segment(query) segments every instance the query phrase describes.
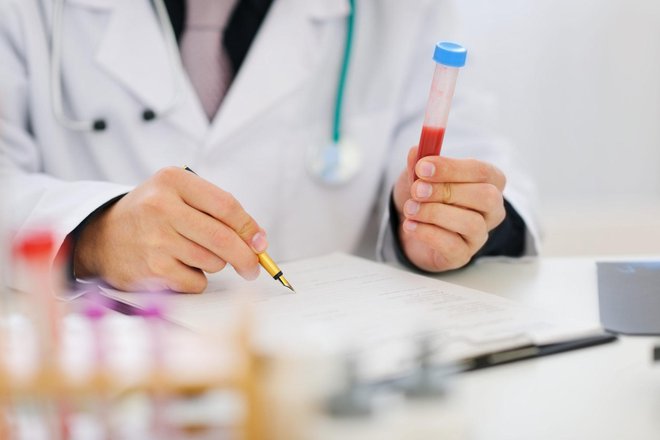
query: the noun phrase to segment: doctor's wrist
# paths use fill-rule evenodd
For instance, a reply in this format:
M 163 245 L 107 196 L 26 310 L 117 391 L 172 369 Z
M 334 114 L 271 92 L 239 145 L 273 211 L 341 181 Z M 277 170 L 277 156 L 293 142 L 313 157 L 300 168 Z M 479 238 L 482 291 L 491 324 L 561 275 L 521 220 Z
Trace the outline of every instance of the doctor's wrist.
M 124 194 L 110 200 L 99 207 L 84 219 L 68 236 L 72 248 L 69 267 L 69 275 L 72 280 L 94 278 L 100 276 L 100 269 L 98 266 L 99 257 L 95 255 L 102 241 L 102 237 L 103 223 L 109 208 L 126 194 Z

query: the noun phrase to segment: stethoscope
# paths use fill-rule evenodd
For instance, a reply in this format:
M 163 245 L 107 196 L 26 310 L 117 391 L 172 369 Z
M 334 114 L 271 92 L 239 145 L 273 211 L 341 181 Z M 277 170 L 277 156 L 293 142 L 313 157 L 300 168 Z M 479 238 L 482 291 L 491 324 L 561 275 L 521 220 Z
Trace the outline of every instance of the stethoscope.
M 331 142 L 308 147 L 305 156 L 306 167 L 312 176 L 321 183 L 331 186 L 336 186 L 346 183 L 356 176 L 361 164 L 361 153 L 356 144 L 342 135 L 342 111 L 349 65 L 351 57 L 355 11 L 355 0 L 349 0 L 350 10 L 347 17 L 345 46 L 336 94 L 333 116 Z M 50 72 L 50 83 L 52 111 L 57 122 L 66 129 L 81 132 L 102 132 L 108 129 L 108 121 L 103 118 L 88 120 L 75 119 L 65 113 L 63 103 L 61 70 L 62 62 L 62 21 L 65 0 L 55 0 L 53 13 Z M 163 0 L 152 0 L 162 32 L 167 41 L 168 56 L 173 72 L 182 69 L 178 46 L 169 16 Z M 140 116 L 144 122 L 149 122 L 165 116 L 171 112 L 181 101 L 183 85 L 179 83 L 178 75 L 173 75 L 175 83 L 173 88 L 175 92 L 167 106 L 157 112 L 151 108 L 145 108 Z

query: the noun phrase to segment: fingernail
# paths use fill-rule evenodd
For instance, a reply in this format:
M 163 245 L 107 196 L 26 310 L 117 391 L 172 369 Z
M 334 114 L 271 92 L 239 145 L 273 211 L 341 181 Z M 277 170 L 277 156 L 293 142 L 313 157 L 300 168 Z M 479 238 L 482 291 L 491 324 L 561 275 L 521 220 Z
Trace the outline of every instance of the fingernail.
M 418 164 L 417 169 L 417 173 L 419 177 L 432 177 L 435 172 L 435 166 L 431 163 L 427 161 L 422 161 Z
M 409 220 L 405 220 L 403 224 L 403 229 L 409 232 L 411 232 L 415 231 L 418 225 L 418 223 L 414 221 Z
M 412 216 L 412 215 L 416 215 L 419 211 L 420 207 L 420 203 L 417 202 L 413 200 L 408 200 L 404 205 L 404 209 L 405 213 Z
M 431 184 L 424 182 L 419 181 L 418 180 L 417 185 L 415 192 L 418 198 L 420 198 L 424 199 L 430 197 L 432 193 L 432 188 Z
M 267 240 L 265 234 L 261 232 L 257 232 L 253 237 L 251 241 L 251 245 L 254 251 L 258 253 L 261 253 L 265 251 L 268 245 Z

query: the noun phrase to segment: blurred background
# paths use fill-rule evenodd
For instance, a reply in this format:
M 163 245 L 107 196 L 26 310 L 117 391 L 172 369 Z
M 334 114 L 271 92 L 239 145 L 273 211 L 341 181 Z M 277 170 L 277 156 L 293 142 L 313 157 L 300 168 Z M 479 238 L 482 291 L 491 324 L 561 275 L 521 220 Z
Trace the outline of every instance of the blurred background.
M 544 233 L 543 255 L 642 254 L 660 254 L 660 1 L 656 0 L 471 0 L 456 2 L 465 33 L 462 40 L 471 52 L 469 66 L 463 73 L 480 89 L 493 93 L 499 104 L 500 131 L 512 140 L 522 160 L 530 169 L 538 185 L 541 217 Z

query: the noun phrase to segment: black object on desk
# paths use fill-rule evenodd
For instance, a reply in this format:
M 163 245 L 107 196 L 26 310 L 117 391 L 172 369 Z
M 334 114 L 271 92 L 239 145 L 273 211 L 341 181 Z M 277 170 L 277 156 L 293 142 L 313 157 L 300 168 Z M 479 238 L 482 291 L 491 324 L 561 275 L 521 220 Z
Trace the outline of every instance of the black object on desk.
M 539 345 L 531 345 L 488 354 L 476 357 L 469 360 L 465 363 L 465 367 L 460 371 L 472 371 L 495 366 L 507 364 L 518 361 L 526 360 L 600 345 L 616 341 L 618 336 L 606 332 L 551 344 Z
M 612 332 L 635 335 L 660 335 L 660 261 L 654 262 L 597 262 L 600 318 L 604 328 Z

